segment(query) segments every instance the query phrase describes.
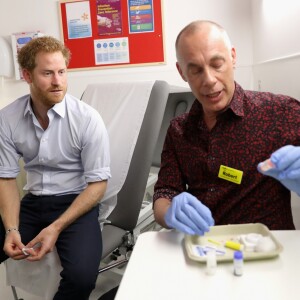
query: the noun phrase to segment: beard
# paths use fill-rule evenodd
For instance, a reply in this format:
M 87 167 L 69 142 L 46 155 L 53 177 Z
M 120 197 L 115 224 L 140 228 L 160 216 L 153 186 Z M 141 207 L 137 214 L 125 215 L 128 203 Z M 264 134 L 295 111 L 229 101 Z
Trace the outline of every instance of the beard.
M 53 86 L 47 89 L 48 90 L 43 90 L 35 86 L 32 86 L 31 91 L 31 96 L 33 97 L 39 102 L 45 106 L 50 108 L 56 104 L 61 102 L 65 96 L 67 89 L 67 87 L 57 86 Z

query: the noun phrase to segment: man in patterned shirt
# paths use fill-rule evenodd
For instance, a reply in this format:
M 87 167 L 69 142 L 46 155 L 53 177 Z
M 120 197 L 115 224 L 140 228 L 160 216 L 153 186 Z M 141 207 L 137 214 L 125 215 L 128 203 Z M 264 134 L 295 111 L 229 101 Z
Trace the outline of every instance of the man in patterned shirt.
M 167 228 L 175 228 L 185 233 L 202 235 L 213 225 L 249 223 L 263 223 L 271 229 L 294 229 L 291 207 L 290 189 L 300 193 L 300 147 L 294 147 L 300 145 L 300 103 L 291 97 L 263 92 L 245 91 L 234 79 L 234 70 L 236 62 L 236 53 L 225 30 L 217 24 L 209 21 L 195 21 L 184 28 L 179 34 L 176 41 L 177 68 L 181 76 L 189 85 L 196 99 L 189 113 L 180 116 L 172 120 L 167 133 L 161 159 L 161 166 L 154 194 L 154 214 L 157 222 Z M 260 172 L 271 176 L 265 176 L 257 171 L 257 165 L 272 155 L 273 170 L 265 171 L 259 167 Z M 286 171 L 286 166 L 293 166 L 295 174 Z

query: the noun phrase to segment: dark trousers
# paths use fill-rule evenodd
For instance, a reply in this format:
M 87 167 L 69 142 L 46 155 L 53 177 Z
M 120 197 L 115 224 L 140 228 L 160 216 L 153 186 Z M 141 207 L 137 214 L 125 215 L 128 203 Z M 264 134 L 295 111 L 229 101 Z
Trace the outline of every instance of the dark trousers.
M 102 239 L 100 227 L 98 220 L 98 206 L 79 218 L 65 229 L 61 233 L 57 239 L 56 246 L 63 270 L 60 274 L 62 278 L 57 292 L 52 300 L 88 300 L 90 294 L 95 287 L 95 283 L 97 279 L 99 265 L 102 253 Z M 71 204 L 77 195 L 51 196 L 35 196 L 28 193 L 21 202 L 20 220 L 19 228 L 22 240 L 25 245 L 37 235 L 41 230 L 49 225 L 61 215 Z M 2 221 L 0 218 L 0 263 L 7 259 L 3 249 L 5 233 Z

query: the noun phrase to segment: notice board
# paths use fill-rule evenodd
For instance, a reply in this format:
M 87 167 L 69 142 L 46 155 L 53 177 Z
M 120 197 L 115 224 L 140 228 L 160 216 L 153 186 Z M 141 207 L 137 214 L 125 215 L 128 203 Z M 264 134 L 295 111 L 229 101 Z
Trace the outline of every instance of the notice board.
M 162 5 L 162 0 L 62 0 L 58 2 L 61 22 L 61 31 L 64 44 L 71 50 L 71 59 L 68 70 L 85 69 L 94 69 L 106 67 L 118 67 L 144 65 L 165 64 L 163 24 Z

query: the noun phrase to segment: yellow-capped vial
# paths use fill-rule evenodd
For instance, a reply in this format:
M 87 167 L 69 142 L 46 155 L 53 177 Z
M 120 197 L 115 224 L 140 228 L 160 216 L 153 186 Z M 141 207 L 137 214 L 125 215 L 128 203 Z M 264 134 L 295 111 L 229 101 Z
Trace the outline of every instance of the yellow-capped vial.
M 226 241 L 225 243 L 225 247 L 235 250 L 239 250 L 242 251 L 244 247 L 245 246 L 237 242 L 231 241 Z

